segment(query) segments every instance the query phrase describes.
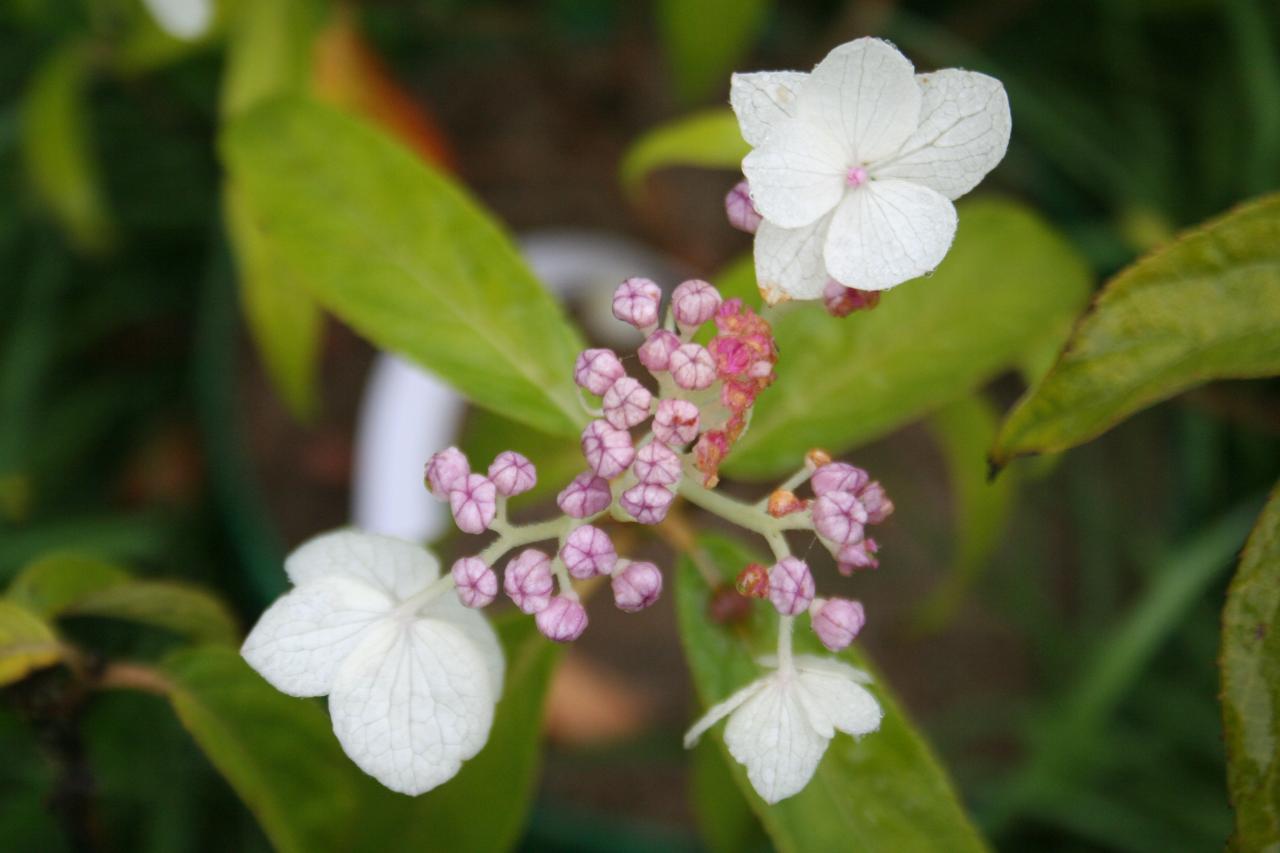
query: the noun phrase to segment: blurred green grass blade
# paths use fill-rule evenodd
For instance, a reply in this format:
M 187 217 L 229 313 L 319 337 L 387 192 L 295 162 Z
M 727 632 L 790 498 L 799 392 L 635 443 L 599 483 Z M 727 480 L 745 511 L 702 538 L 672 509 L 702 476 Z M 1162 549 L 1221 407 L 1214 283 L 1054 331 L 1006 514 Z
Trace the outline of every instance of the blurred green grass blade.
M 62 648 L 52 628 L 38 616 L 17 603 L 0 598 L 0 688 L 19 681 L 35 670 L 54 665 L 62 658 Z
M 961 201 L 957 240 L 935 273 L 886 292 L 876 309 L 835 320 L 814 303 L 786 307 L 772 315 L 780 356 L 777 366 L 778 380 L 759 398 L 749 428 L 724 466 L 733 475 L 763 479 L 793 469 L 810 447 L 825 447 L 837 455 L 881 436 L 970 393 L 1003 370 L 1010 368 L 1078 311 L 1088 295 L 1090 274 L 1082 260 L 1049 225 L 1019 203 L 995 198 Z M 747 264 L 737 269 L 751 277 L 755 271 Z M 730 281 L 729 290 L 743 287 Z
M 1134 412 L 1212 379 L 1258 377 L 1280 373 L 1280 226 L 1280 194 L 1242 206 L 1194 230 L 1121 272 L 1107 284 L 1078 324 L 1064 352 L 1047 375 L 1008 415 L 991 454 L 998 465 L 1024 454 L 1062 451 L 1098 436 Z
M 724 751 L 720 725 L 705 736 L 716 741 L 736 781 L 779 851 L 865 850 L 870 851 L 941 850 L 960 852 L 988 849 L 966 815 L 942 767 L 880 679 L 872 687 L 886 714 L 880 729 L 857 740 L 840 734 L 831 742 L 814 778 L 801 793 L 769 807 L 752 790 L 744 769 Z M 711 591 L 687 554 L 678 566 L 676 607 L 687 660 L 703 707 L 708 707 L 761 675 L 755 656 L 773 651 L 776 634 L 777 612 L 765 603 L 756 603 L 748 623 L 730 627 L 714 624 L 707 614 Z M 713 565 L 727 583 L 743 565 L 759 558 L 735 541 L 714 535 L 698 540 L 709 565 Z M 814 635 L 802 624 L 796 634 L 797 653 L 822 653 Z M 838 657 L 863 669 L 868 665 L 860 654 L 849 649 Z
M 770 0 L 658 0 L 656 7 L 658 29 L 674 75 L 677 93 L 684 102 L 691 103 L 719 91 L 727 91 L 729 77 L 749 51 L 754 40 L 761 30 L 771 5 Z
M 1228 593 L 1223 615 L 1221 660 L 1222 708 L 1228 759 L 1228 785 L 1236 817 L 1233 847 L 1240 851 L 1280 848 L 1280 487 L 1276 488 L 1253 529 Z
M 1236 49 L 1231 52 L 1238 64 L 1239 81 L 1247 95 L 1250 115 L 1247 159 L 1240 191 L 1249 194 L 1275 189 L 1280 173 L 1280 48 L 1277 41 L 1276 8 L 1274 3 L 1263 4 L 1257 0 L 1227 0 L 1223 7 L 1231 37 Z
M 624 188 L 631 197 L 638 195 L 646 178 L 655 171 L 668 167 L 685 166 L 739 170 L 741 160 L 751 150 L 741 135 L 736 118 L 728 108 L 701 111 L 672 121 L 649 130 L 631 145 L 623 157 L 620 169 L 620 176 Z

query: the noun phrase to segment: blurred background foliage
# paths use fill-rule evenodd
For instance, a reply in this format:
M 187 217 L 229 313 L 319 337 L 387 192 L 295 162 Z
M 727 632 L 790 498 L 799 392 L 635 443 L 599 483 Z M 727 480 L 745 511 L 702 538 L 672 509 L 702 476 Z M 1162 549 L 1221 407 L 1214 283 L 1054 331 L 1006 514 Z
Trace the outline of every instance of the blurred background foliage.
M 878 316 L 937 311 L 880 370 L 921 378 L 918 399 L 876 398 L 855 370 L 827 402 L 854 425 L 833 434 L 886 484 L 900 509 L 884 540 L 884 568 L 855 587 L 872 615 L 865 643 L 950 770 L 977 824 L 1000 850 L 1217 850 L 1232 831 L 1217 693 L 1220 613 L 1235 557 L 1280 467 L 1280 389 L 1273 380 L 1205 386 L 1141 414 L 1065 457 L 1018 463 L 988 486 L 984 461 L 1002 414 L 1051 361 L 1086 290 L 1185 228 L 1280 185 L 1280 13 L 1263 0 L 921 0 L 901 3 L 548 0 L 353 4 L 224 2 L 207 37 L 188 43 L 166 36 L 133 0 L 8 0 L 0 9 L 0 586 L 82 553 L 114 566 L 100 588 L 67 591 L 57 630 L 89 657 L 73 660 L 34 627 L 31 647 L 64 663 L 2 688 L 0 732 L 0 849 L 315 849 L 333 812 L 420 829 L 422 845 L 573 850 L 769 849 L 713 751 L 687 764 L 677 735 L 696 708 L 678 647 L 673 601 L 644 621 L 600 617 L 550 689 L 545 754 L 528 819 L 513 801 L 491 836 L 425 836 L 431 808 L 453 815 L 455 829 L 495 805 L 457 792 L 416 812 L 325 768 L 340 761 L 317 705 L 264 702 L 243 755 L 268 757 L 298 736 L 315 738 L 315 785 L 291 791 L 312 805 L 298 820 L 244 792 L 258 770 L 217 761 L 218 709 L 246 712 L 227 692 L 244 673 L 224 643 L 255 616 L 281 588 L 284 547 L 347 519 L 352 422 L 372 350 L 275 271 L 285 266 L 254 234 L 216 152 L 219 127 L 268 95 L 305 92 L 371 120 L 461 181 L 512 230 L 572 225 L 630 234 L 731 290 L 742 287 L 745 238 L 724 225 L 720 200 L 735 178 L 728 170 L 740 155 L 723 115 L 729 69 L 808 68 L 833 45 L 868 32 L 892 39 L 923 68 L 959 65 L 999 76 L 1010 93 L 1016 131 L 1006 160 L 983 187 L 1006 200 L 974 199 L 964 208 L 955 269 L 889 295 L 882 310 L 846 320 L 873 328 Z M 974 327 L 971 374 L 930 376 L 910 355 L 949 327 Z M 514 432 L 552 457 L 562 443 L 477 410 L 467 421 L 470 446 L 497 447 Z M 1029 339 L 1002 337 L 982 323 L 1024 309 L 1039 318 Z M 773 474 L 764 440 L 739 458 L 741 476 Z M 151 597 L 156 584 L 202 599 L 174 623 L 172 599 Z M 114 660 L 154 661 L 163 684 L 108 668 Z M 1065 294 L 1055 314 L 1034 296 L 1052 278 Z M 788 314 L 795 338 L 784 361 L 818 328 Z M 982 217 L 996 217 L 1007 240 L 980 239 Z M 858 359 L 838 337 L 813 344 Z M 538 690 L 522 715 L 536 729 Z M 152 590 L 121 606 L 121 588 Z M 553 662 L 529 657 L 531 679 Z

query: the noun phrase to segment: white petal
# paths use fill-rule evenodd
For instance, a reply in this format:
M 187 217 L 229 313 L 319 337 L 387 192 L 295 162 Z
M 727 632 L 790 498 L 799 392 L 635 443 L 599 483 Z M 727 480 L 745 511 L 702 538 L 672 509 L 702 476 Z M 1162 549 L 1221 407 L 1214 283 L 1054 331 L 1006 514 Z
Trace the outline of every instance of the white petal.
M 900 152 L 873 166 L 873 176 L 908 180 L 926 185 L 953 200 L 971 190 L 1004 156 L 1010 138 L 1011 120 L 1008 98 L 1002 85 L 998 80 L 983 74 L 955 69 L 947 69 L 916 77 L 924 94 L 920 126 L 903 145 Z
M 730 104 L 738 119 L 743 138 L 753 147 L 761 145 L 773 129 L 789 116 L 794 115 L 798 95 L 809 74 L 802 72 L 785 71 L 781 72 L 736 73 L 731 76 Z
M 833 49 L 813 71 L 799 99 L 797 117 L 812 125 L 825 128 L 833 136 L 845 144 L 848 158 L 846 168 L 873 162 L 896 152 L 919 125 L 922 94 L 911 63 L 888 42 L 872 38 L 861 38 Z
M 794 119 L 788 119 L 775 128 L 763 145 L 756 148 L 745 157 L 742 164 L 753 203 L 764 219 L 785 228 L 795 228 L 811 224 L 832 209 L 844 194 L 848 159 L 844 147 L 825 130 Z
M 683 742 L 685 749 L 691 748 L 696 744 L 703 734 L 722 719 L 734 712 L 745 702 L 771 682 L 771 677 L 765 677 L 757 680 L 740 689 L 721 702 L 711 708 L 686 732 Z
M 836 211 L 830 226 L 824 248 L 826 267 L 831 276 L 847 286 L 865 290 L 884 290 L 933 270 L 946 254 L 954 237 L 957 221 L 955 208 L 949 200 L 935 191 L 921 185 L 899 180 L 873 180 L 849 194 Z
M 801 299 L 815 299 L 821 297 L 829 277 L 823 255 L 823 251 L 831 216 L 827 215 L 811 225 L 793 229 L 785 229 L 766 221 L 761 222 L 755 237 L 754 252 L 757 279 L 760 291 L 771 305 L 786 298 Z
M 862 735 L 878 729 L 883 715 L 881 708 L 870 692 L 860 685 L 841 675 L 810 671 L 798 674 L 799 692 L 814 728 L 828 737 L 834 734 L 833 729 L 853 735 Z
M 443 620 L 461 631 L 474 645 L 484 659 L 495 701 L 501 696 L 504 677 L 505 661 L 504 653 L 497 634 L 489 622 L 478 610 L 466 607 L 451 592 L 442 596 L 421 611 L 422 618 Z
M 794 666 L 803 671 L 823 673 L 841 676 L 860 684 L 872 684 L 872 677 L 866 672 L 836 658 L 802 654 L 794 657 Z M 757 661 L 766 666 L 776 666 L 776 656 L 767 656 Z M 775 661 L 768 664 L 769 659 Z
M 479 651 L 459 630 L 440 621 L 387 619 L 376 623 L 339 669 L 329 701 L 334 730 L 345 751 L 359 767 L 392 790 L 416 796 L 449 780 L 459 771 L 462 762 L 475 755 L 486 742 L 493 718 L 494 699 L 485 663 Z
M 372 623 L 388 613 L 393 605 L 389 597 L 365 583 L 346 578 L 327 577 L 304 584 L 281 597 L 264 612 L 244 642 L 240 652 L 245 660 L 279 691 L 295 696 L 319 696 L 329 692 L 338 668 Z
M 725 730 L 725 743 L 733 757 L 746 766 L 751 783 L 763 799 L 771 804 L 798 793 L 812 777 L 829 741 L 815 730 L 796 693 L 793 678 L 774 676 L 766 688 L 750 699 L 732 715 Z
M 439 576 L 438 560 L 420 545 L 391 537 L 353 530 L 339 530 L 316 536 L 299 546 L 286 558 L 285 571 L 296 586 L 317 578 L 328 576 L 345 576 L 370 583 L 398 600 L 403 600 L 420 591 Z
M 200 37 L 208 28 L 212 18 L 211 0 L 143 0 L 146 6 L 160 27 L 169 34 L 180 39 L 190 40 Z

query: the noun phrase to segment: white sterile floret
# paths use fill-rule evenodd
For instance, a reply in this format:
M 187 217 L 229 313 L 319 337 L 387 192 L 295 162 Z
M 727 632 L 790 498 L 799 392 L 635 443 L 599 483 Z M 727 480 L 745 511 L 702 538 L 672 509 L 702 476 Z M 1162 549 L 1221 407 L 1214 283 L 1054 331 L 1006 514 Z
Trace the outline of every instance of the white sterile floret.
M 871 681 L 865 673 L 837 661 L 803 654 L 794 658 L 790 667 L 781 667 L 743 688 L 709 710 L 685 735 L 684 746 L 690 749 L 709 728 L 725 717 L 729 718 L 723 737 L 732 757 L 747 768 L 748 777 L 758 794 L 770 805 L 800 792 L 811 778 L 836 731 L 858 736 L 877 730 L 883 715 L 878 702 L 862 685 Z M 761 664 L 776 665 L 776 660 L 762 659 Z
M 437 558 L 418 545 L 388 537 L 354 531 L 336 531 L 309 540 L 288 556 L 284 567 L 295 588 L 268 607 L 240 649 L 245 660 L 277 689 L 294 696 L 328 696 L 335 734 L 352 761 L 389 788 L 407 794 L 421 794 L 452 778 L 486 743 L 503 682 L 504 660 L 495 632 L 479 613 L 463 606 L 446 586 L 440 583 Z
M 888 42 L 866 37 L 833 49 L 812 73 L 770 72 L 733 75 L 730 98 L 744 138 L 753 148 L 742 163 L 753 203 L 762 218 L 754 244 L 759 287 L 769 301 L 821 298 L 829 278 L 861 290 L 884 290 L 930 271 L 943 259 L 956 233 L 956 211 L 951 201 L 970 191 L 1005 155 L 1011 128 L 1009 105 L 1002 83 L 986 75 L 952 68 L 918 76 L 910 62 Z

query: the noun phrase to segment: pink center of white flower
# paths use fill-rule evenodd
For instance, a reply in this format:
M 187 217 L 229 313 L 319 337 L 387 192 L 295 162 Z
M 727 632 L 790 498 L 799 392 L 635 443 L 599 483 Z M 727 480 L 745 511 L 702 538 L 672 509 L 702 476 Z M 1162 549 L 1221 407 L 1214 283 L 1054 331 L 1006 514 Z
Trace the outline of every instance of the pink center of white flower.
M 845 177 L 845 182 L 848 187 L 853 188 L 859 187 L 867 182 L 869 178 L 866 168 L 860 167 L 852 167 L 847 170 Z

